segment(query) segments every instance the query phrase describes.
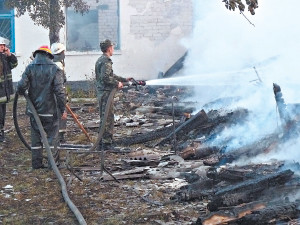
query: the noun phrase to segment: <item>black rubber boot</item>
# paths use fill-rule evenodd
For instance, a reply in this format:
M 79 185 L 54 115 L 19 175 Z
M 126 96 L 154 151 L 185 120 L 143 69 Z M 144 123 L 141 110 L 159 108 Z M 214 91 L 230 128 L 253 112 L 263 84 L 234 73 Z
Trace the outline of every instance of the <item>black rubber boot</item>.
M 43 161 L 42 149 L 31 149 L 32 153 L 32 168 L 35 169 L 46 168 L 43 166 L 42 159 Z
M 1 129 L 0 136 L 0 142 L 4 142 L 5 140 L 5 134 L 3 129 Z
M 65 143 L 66 141 L 64 137 L 65 132 L 59 132 L 58 137 L 59 144 L 60 143 Z

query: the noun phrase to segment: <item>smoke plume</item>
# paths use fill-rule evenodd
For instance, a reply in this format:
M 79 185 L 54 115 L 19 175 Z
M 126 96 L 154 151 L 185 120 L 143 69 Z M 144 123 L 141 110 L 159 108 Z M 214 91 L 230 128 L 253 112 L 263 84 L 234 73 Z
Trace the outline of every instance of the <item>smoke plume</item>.
M 300 68 L 300 34 L 298 10 L 300 6 L 300 0 L 290 0 L 286 2 L 279 0 L 269 0 L 259 1 L 259 7 L 256 11 L 256 15 L 252 16 L 249 12 L 245 11 L 245 15 L 255 26 L 251 25 L 238 11 L 230 11 L 226 9 L 222 1 L 195 0 L 195 16 L 194 31 L 190 38 L 181 42 L 190 50 L 185 62 L 184 69 L 180 74 L 186 78 L 193 77 L 193 83 L 201 86 L 196 87 L 197 92 L 195 97 L 197 101 L 201 99 L 209 100 L 231 96 L 240 96 L 241 100 L 232 105 L 233 108 L 242 107 L 249 109 L 252 113 L 243 126 L 237 126 L 229 128 L 217 137 L 216 142 L 220 144 L 230 136 L 234 137 L 228 148 L 233 149 L 245 144 L 253 142 L 276 129 L 278 121 L 276 113 L 276 105 L 272 88 L 272 83 L 277 83 L 281 86 L 286 102 L 291 103 L 298 101 L 300 80 L 299 76 Z M 255 85 L 260 78 L 262 82 L 261 85 Z M 276 152 L 275 156 L 281 157 L 280 153 Z

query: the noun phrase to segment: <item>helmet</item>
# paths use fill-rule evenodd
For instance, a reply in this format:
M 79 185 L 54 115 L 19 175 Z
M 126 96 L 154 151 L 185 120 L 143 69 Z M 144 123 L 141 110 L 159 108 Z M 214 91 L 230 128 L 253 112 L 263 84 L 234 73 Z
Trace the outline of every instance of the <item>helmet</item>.
M 65 46 L 61 43 L 53 43 L 51 46 L 52 55 L 53 54 L 57 54 L 61 53 L 61 52 L 66 50 Z
M 9 45 L 9 42 L 11 42 L 7 39 L 3 37 L 0 37 L 0 44 Z
M 45 46 L 42 46 L 36 50 L 33 54 L 33 57 L 35 57 L 37 53 L 42 52 L 43 52 L 47 53 L 50 58 L 53 59 L 54 57 L 51 51 L 47 45 L 43 45 Z

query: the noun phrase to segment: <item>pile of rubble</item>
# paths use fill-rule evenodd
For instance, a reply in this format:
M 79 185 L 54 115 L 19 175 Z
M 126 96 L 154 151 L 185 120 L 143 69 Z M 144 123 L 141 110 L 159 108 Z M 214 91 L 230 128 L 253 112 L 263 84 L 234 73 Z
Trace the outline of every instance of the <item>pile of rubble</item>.
M 290 165 L 283 161 L 272 161 L 268 163 L 254 164 L 239 166 L 232 163 L 244 158 L 250 158 L 275 150 L 279 143 L 283 142 L 282 136 L 274 127 L 274 132 L 248 145 L 226 152 L 226 146 L 213 146 L 210 141 L 217 135 L 227 128 L 245 122 L 251 112 L 244 108 L 199 110 L 197 102 L 186 102 L 185 99 L 192 94 L 190 88 L 180 87 L 141 87 L 139 91 L 131 89 L 125 89 L 115 97 L 115 143 L 120 147 L 117 161 L 109 164 L 108 168 L 113 176 L 105 173 L 102 177 L 102 181 L 119 180 L 127 179 L 140 181 L 145 179 L 164 180 L 174 184 L 166 187 L 169 198 L 165 202 L 153 201 L 143 198 L 151 204 L 158 205 L 171 204 L 175 202 L 186 202 L 190 204 L 197 202 L 203 203 L 203 208 L 199 210 L 199 218 L 191 219 L 190 223 L 199 224 L 279 224 L 289 221 L 298 221 L 300 203 L 297 199 L 300 177 L 294 172 L 300 167 L 297 163 Z M 83 114 L 80 118 L 86 128 L 95 138 L 99 125 L 98 104 L 96 100 L 77 107 L 76 102 L 72 102 L 72 108 L 79 116 Z M 72 120 L 68 120 L 69 130 L 76 132 L 76 125 Z M 77 173 L 83 175 L 81 168 L 77 168 Z M 212 108 L 214 101 L 210 106 L 205 108 Z M 293 172 L 290 168 L 296 168 Z

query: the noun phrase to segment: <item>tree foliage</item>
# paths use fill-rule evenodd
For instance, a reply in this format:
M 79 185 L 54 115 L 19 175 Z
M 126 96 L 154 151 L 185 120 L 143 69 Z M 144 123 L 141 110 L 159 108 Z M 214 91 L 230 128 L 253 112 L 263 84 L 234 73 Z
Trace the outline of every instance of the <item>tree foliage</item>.
M 223 0 L 221 1 L 225 3 L 225 7 L 230 10 L 234 10 L 233 11 L 237 8 L 242 12 L 244 12 L 245 8 L 245 4 L 241 1 L 243 0 Z M 247 6 L 248 4 L 248 12 L 249 10 L 252 15 L 256 14 L 255 13 L 255 9 L 258 8 L 258 0 L 245 0 L 246 4 Z
M 76 12 L 83 14 L 89 11 L 89 7 L 84 0 L 6 0 L 5 3 L 8 8 L 14 8 L 16 11 L 16 16 L 19 17 L 23 15 L 27 12 L 36 25 L 40 25 L 44 27 L 49 30 L 49 38 L 51 43 L 59 41 L 59 31 L 65 23 L 64 8 L 73 7 Z

